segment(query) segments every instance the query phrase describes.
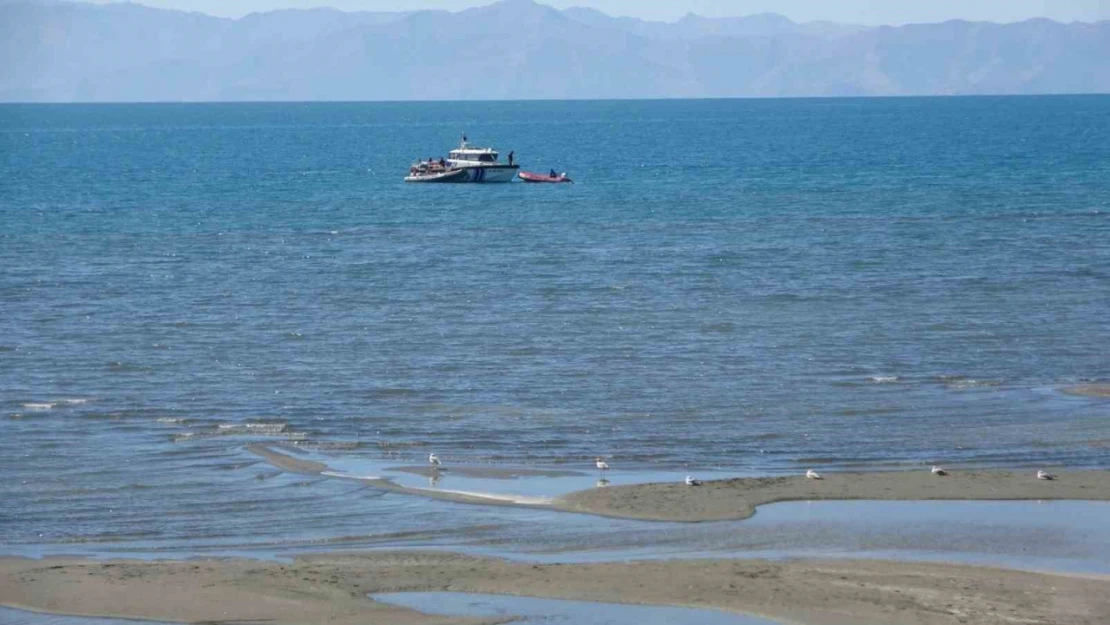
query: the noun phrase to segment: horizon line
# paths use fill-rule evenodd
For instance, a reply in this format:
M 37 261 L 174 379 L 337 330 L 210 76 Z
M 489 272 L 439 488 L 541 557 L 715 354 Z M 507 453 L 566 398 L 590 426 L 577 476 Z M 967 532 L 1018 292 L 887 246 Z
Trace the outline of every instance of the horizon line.
M 1069 92 L 1022 94 L 1018 93 L 972 94 L 877 95 L 873 96 L 848 95 L 844 96 L 771 96 L 715 97 L 601 98 L 545 98 L 523 99 L 441 99 L 407 100 L 390 99 L 376 100 L 172 100 L 48 101 L 0 100 L 0 106 L 103 106 L 126 105 L 194 105 L 285 104 L 443 104 L 488 103 L 559 103 L 622 102 L 734 101 L 815 100 L 899 100 L 922 99 L 998 99 L 1088 97 L 1110 97 L 1109 92 Z

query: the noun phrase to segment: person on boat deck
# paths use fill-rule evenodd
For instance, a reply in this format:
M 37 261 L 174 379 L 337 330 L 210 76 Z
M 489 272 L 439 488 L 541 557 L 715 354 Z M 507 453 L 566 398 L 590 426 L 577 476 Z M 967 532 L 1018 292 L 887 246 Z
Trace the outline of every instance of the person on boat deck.
M 445 159 L 442 157 L 439 159 L 439 163 L 440 167 L 445 167 L 446 165 Z
M 558 176 L 557 172 L 553 169 L 551 169 L 549 173 L 549 176 L 552 178 L 557 178 Z
M 511 167 L 512 166 L 514 162 L 514 157 L 515 153 L 514 151 L 510 151 L 508 155 L 508 163 Z

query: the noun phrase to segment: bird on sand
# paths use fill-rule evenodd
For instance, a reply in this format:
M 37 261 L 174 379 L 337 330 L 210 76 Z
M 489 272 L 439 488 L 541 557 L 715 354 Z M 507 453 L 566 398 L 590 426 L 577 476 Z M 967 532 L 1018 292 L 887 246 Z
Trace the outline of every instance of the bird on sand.
M 823 479 L 821 475 L 814 470 L 810 469 L 806 473 L 805 475 L 807 479 L 819 480 Z
M 1055 480 L 1057 476 L 1054 474 L 1049 473 L 1043 470 L 1039 470 L 1036 477 L 1040 480 Z
M 930 469 L 932 474 L 938 476 L 946 476 L 947 472 L 942 468 L 938 466 L 934 466 Z
M 440 459 L 436 453 L 431 453 L 428 458 L 428 462 L 432 465 L 434 471 L 436 469 L 441 465 Z
M 696 479 L 691 476 L 686 476 L 685 481 L 686 486 L 701 486 L 701 481 Z
M 609 465 L 600 455 L 596 459 L 596 464 L 597 468 L 601 471 L 605 471 L 610 469 Z

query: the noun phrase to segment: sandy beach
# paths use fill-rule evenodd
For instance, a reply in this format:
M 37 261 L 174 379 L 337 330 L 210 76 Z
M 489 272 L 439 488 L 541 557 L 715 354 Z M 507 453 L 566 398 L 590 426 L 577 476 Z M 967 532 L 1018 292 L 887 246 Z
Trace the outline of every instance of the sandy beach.
M 260 621 L 282 624 L 329 622 L 338 625 L 424 625 L 495 621 L 430 616 L 368 600 L 366 594 L 414 591 L 474 592 L 622 603 L 716 608 L 762 616 L 785 623 L 816 625 L 947 625 L 966 624 L 1093 625 L 1105 622 L 1110 612 L 1110 580 L 954 565 L 868 561 L 786 561 L 730 560 L 544 565 L 440 553 L 397 553 L 302 556 L 290 564 L 244 560 L 124 561 L 0 559 L 0 603 L 6 606 L 78 615 L 99 615 L 185 622 Z

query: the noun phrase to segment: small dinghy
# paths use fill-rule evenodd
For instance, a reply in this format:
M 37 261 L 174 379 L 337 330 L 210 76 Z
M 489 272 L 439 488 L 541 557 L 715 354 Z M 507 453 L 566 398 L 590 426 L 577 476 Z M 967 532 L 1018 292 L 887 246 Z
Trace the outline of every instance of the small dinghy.
M 404 178 L 405 182 L 432 183 L 446 183 L 465 182 L 469 181 L 469 175 L 467 171 L 463 169 L 450 169 L 445 171 L 420 171 L 410 172 L 410 175 Z
M 565 173 L 556 175 L 553 171 L 547 174 L 542 174 L 533 172 L 521 171 L 518 175 L 521 180 L 530 183 L 569 183 L 573 182 Z

